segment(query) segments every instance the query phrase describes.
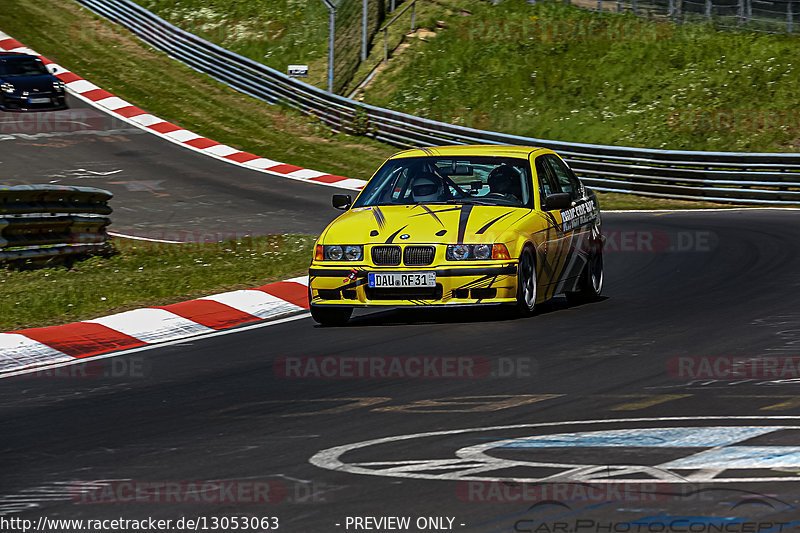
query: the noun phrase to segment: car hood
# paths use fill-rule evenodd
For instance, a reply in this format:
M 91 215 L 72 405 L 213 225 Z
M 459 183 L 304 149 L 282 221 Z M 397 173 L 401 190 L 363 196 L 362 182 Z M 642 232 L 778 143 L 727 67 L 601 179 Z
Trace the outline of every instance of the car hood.
M 21 91 L 33 91 L 35 88 L 42 92 L 49 92 L 53 90 L 53 82 L 58 79 L 50 75 L 38 75 L 36 76 L 23 76 L 3 77 L 3 81 L 14 85 L 15 89 Z
M 465 242 L 470 243 L 495 242 L 495 238 L 512 224 L 529 213 L 531 209 L 502 206 L 418 204 L 367 207 L 351 209 L 335 220 L 323 235 L 323 242 L 332 244 L 424 243 L 428 244 Z

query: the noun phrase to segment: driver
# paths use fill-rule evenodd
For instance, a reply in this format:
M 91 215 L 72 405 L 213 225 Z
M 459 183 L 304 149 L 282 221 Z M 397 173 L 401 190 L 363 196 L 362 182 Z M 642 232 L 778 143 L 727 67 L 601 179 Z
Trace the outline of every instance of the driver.
M 490 194 L 494 193 L 500 195 L 509 200 L 519 203 L 521 202 L 522 194 L 519 175 L 517 171 L 511 166 L 506 164 L 502 164 L 491 171 L 488 176 L 487 183 L 490 189 Z
M 415 177 L 412 187 L 412 200 L 415 202 L 437 201 L 442 199 L 443 187 L 442 180 L 435 175 L 429 172 L 425 172 Z

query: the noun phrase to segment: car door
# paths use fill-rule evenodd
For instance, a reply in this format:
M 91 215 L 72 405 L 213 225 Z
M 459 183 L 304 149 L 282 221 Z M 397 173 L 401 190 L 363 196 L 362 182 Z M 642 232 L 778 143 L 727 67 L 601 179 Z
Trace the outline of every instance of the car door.
M 590 248 L 595 209 L 594 201 L 586 193 L 585 188 L 565 162 L 555 154 L 545 154 L 545 158 L 552 170 L 561 192 L 569 194 L 572 201 L 572 207 L 559 211 L 560 223 L 560 234 L 567 242 L 563 263 L 560 267 L 559 276 L 555 293 L 561 292 L 575 284 L 570 282 L 577 278 L 581 273 L 587 261 Z
M 555 292 L 568 252 L 570 234 L 563 231 L 560 210 L 545 211 L 543 207 L 547 196 L 561 192 L 557 176 L 548 160 L 548 154 L 536 156 L 533 166 L 536 172 L 539 191 L 540 204 L 537 208 L 537 212 L 543 218 L 545 227 L 538 239 L 534 239 L 537 244 L 537 277 L 539 281 L 540 289 L 544 299 L 552 297 Z

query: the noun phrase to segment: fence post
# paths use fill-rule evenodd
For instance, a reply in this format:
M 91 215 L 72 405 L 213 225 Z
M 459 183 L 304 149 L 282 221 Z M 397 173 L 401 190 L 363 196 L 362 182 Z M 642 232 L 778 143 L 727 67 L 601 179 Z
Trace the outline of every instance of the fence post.
M 391 0 L 391 10 L 389 11 L 393 12 L 396 9 L 395 0 Z
M 712 2 L 711 0 L 705 0 L 705 16 L 706 20 L 711 20 Z
M 752 18 L 752 0 L 745 0 L 746 11 L 745 16 L 745 24 L 749 24 Z
M 411 15 L 411 31 L 415 31 L 415 16 L 416 0 L 412 0 Z
M 597 11 L 602 11 L 602 0 L 597 0 Z
M 367 37 L 368 15 L 368 0 L 362 0 L 362 39 L 361 56 L 361 60 L 364 61 L 367 59 Z
M 743 23 L 744 17 L 744 0 L 738 0 L 738 10 L 737 15 L 738 19 L 737 24 L 741 25 Z
M 669 0 L 668 3 L 668 17 L 670 20 L 674 20 L 674 10 L 675 12 L 674 4 L 674 0 Z
M 335 35 L 335 5 L 329 0 L 322 0 L 329 9 L 329 27 L 328 50 L 328 92 L 333 93 L 334 72 L 334 57 Z
M 787 10 L 786 14 L 787 26 L 787 33 L 790 34 L 792 33 L 793 15 L 792 4 L 791 0 L 787 1 Z
M 384 62 L 388 62 L 388 28 L 384 30 Z
M 638 5 L 637 0 L 632 0 L 632 6 L 633 14 L 638 16 Z
M 621 0 L 617 0 L 617 4 L 616 5 L 618 14 L 622 12 L 622 4 Z

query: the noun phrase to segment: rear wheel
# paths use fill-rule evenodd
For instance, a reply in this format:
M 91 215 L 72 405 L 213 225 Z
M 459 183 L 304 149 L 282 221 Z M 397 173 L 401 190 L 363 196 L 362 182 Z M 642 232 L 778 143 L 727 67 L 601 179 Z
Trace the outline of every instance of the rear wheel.
M 353 308 L 341 307 L 323 307 L 314 305 L 310 305 L 310 309 L 312 317 L 316 322 L 324 326 L 341 326 L 346 324 L 349 320 L 353 312 Z
M 537 285 L 536 270 L 532 250 L 529 248 L 525 248 L 520 257 L 517 270 L 517 294 L 516 298 L 518 311 L 525 316 L 533 314 L 536 305 L 537 291 Z
M 592 253 L 581 275 L 579 283 L 578 290 L 574 292 L 567 292 L 566 296 L 569 302 L 574 303 L 585 303 L 597 300 L 602 292 L 604 275 L 602 249 L 600 248 Z

